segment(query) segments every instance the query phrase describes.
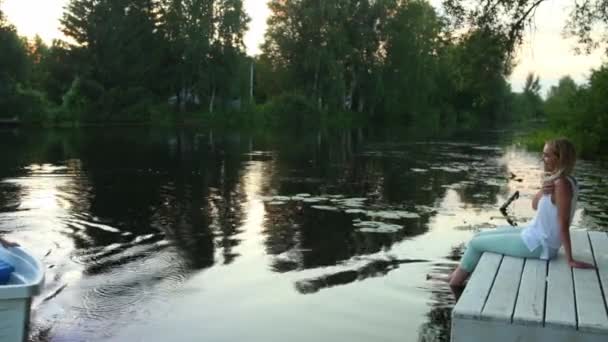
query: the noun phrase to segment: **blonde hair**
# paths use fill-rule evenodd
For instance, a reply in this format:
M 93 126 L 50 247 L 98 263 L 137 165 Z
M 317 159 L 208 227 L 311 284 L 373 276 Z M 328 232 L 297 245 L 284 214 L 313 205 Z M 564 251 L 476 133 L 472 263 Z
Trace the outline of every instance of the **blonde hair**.
M 546 176 L 545 181 L 552 181 L 558 178 L 563 175 L 565 176 L 569 176 L 573 174 L 576 161 L 576 151 L 574 145 L 571 141 L 566 138 L 558 138 L 556 139 L 548 140 L 545 144 L 551 148 L 556 155 L 557 159 L 557 170 L 552 174 Z

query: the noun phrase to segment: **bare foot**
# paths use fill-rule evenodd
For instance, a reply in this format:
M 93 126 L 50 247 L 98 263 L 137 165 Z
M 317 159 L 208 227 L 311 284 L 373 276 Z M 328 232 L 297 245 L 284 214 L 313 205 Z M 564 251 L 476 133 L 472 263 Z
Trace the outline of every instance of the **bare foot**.
M 465 283 L 466 280 L 468 279 L 469 273 L 459 266 L 452 273 L 450 277 L 450 286 L 459 287 L 463 287 Z
M 450 288 L 455 298 L 457 302 L 465 289 L 465 286 L 452 286 L 451 284 Z
M 440 275 L 427 274 L 426 276 L 426 280 L 433 280 L 440 281 L 444 282 L 449 283 L 450 279 L 450 276 Z

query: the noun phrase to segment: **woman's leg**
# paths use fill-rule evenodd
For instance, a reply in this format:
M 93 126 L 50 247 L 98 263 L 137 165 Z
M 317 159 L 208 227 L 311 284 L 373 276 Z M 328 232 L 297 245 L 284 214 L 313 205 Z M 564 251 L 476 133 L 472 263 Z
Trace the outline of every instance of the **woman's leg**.
M 464 284 L 468 277 L 470 273 L 466 271 L 459 265 L 452 273 L 449 277 L 449 284 L 452 289 L 455 295 L 458 291 L 459 293 L 458 289 L 464 286 Z
M 493 229 L 489 229 L 475 233 L 473 240 L 474 239 L 483 236 L 488 236 L 500 234 L 521 234 L 521 229 L 510 226 L 500 226 Z M 460 284 L 454 286 L 460 287 L 468 277 L 469 273 L 458 266 L 445 280 L 451 284 Z M 428 276 L 427 276 L 427 279 L 433 278 Z M 481 257 L 481 254 L 478 256 Z
M 506 232 L 499 234 L 492 234 L 477 236 L 470 241 L 466 250 L 461 260 L 460 266 L 453 272 L 450 278 L 450 286 L 462 286 L 469 275 L 475 268 L 481 256 L 485 252 L 490 252 L 517 257 L 534 258 L 539 258 L 541 253 L 541 246 L 533 251 L 529 250 L 522 240 L 520 230 L 514 230 L 511 232 Z
M 499 234 L 508 234 L 521 233 L 521 230 L 510 226 L 500 226 L 493 229 L 489 229 L 475 233 L 473 238 L 477 238 L 483 236 L 489 236 Z M 452 283 L 463 284 L 468 276 L 468 272 L 461 269 L 457 268 L 453 273 L 448 276 L 447 281 Z M 454 277 L 455 281 L 451 282 Z
M 500 226 L 493 229 L 489 229 L 475 233 L 475 236 L 482 236 L 495 234 L 510 233 L 517 231 L 520 232 L 522 231 L 518 228 L 513 227 L 509 226 Z
M 513 233 L 522 231 L 518 229 L 510 226 L 498 226 L 498 227 L 478 232 L 474 234 L 474 238 L 480 236 L 484 236 L 496 234 Z M 440 280 L 450 282 L 455 273 L 452 273 L 446 277 L 444 276 L 436 276 L 427 274 L 427 280 L 432 279 L 436 280 Z

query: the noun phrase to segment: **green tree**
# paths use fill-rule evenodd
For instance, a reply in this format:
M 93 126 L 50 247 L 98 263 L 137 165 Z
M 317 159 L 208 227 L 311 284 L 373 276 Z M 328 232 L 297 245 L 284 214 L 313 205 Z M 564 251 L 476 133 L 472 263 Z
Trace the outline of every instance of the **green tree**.
M 218 96 L 226 101 L 240 101 L 246 97 L 246 86 L 249 75 L 247 67 L 251 61 L 246 57 L 243 38 L 248 26 L 250 19 L 243 9 L 243 4 L 241 0 L 217 0 L 214 5 L 215 21 L 215 30 L 211 46 L 211 52 L 209 86 L 210 91 L 209 100 L 209 112 L 213 112 L 215 101 Z
M 4 17 L 4 14 L 1 7 L 2 3 L 2 0 L 0 0 L 0 27 L 2 27 L 6 25 L 6 24 L 5 20 L 6 21 Z
M 608 66 L 604 65 L 597 70 L 593 70 L 587 83 L 578 87 L 570 77 L 561 78 L 557 86 L 551 87 L 544 107 L 552 130 L 572 138 L 575 142 L 584 157 L 596 157 L 600 155 L 605 155 L 606 148 L 608 148 L 608 100 L 605 93 L 608 88 Z
M 269 98 L 286 91 L 303 94 L 309 101 L 330 114 L 336 111 L 367 112 L 367 116 L 377 123 L 394 120 L 411 125 L 417 124 L 436 129 L 442 124 L 476 127 L 480 124 L 489 124 L 508 117 L 511 92 L 505 79 L 512 67 L 507 36 L 489 29 L 480 29 L 458 36 L 451 36 L 449 21 L 443 19 L 427 1 L 349 1 L 341 0 L 326 2 L 309 0 L 287 1 L 276 0 L 269 3 L 272 12 L 262 55 L 258 60 L 258 87 L 264 97 Z
M 0 10 L 0 52 L 0 91 L 0 108 L 3 108 L 1 116 L 8 117 L 15 117 L 19 115 L 23 102 L 20 98 L 18 90 L 21 84 L 27 82 L 28 72 L 28 58 L 26 45 L 24 40 L 20 39 L 14 27 L 7 22 L 2 12 Z
M 424 124 L 438 129 L 440 122 L 439 118 L 440 107 L 436 101 L 438 91 L 436 82 L 438 74 L 438 56 L 444 52 L 445 43 L 442 38 L 443 26 L 433 7 L 429 3 L 422 1 L 410 1 L 406 5 L 399 7 L 396 14 L 390 21 L 387 28 L 385 47 L 386 55 L 384 83 L 386 87 L 385 96 L 385 110 L 391 117 L 399 117 L 406 122 L 417 122 L 428 121 Z
M 608 98 L 606 95 L 608 91 L 608 65 L 604 64 L 603 66 L 592 72 L 588 85 L 579 93 L 576 105 L 579 109 L 573 112 L 573 120 L 572 128 L 576 129 L 575 133 L 578 138 L 583 149 L 589 155 L 596 156 L 600 154 L 606 154 L 606 148 L 608 148 Z
M 244 49 L 243 37 L 250 19 L 244 11 L 242 0 L 163 0 L 160 7 L 162 31 L 169 46 L 171 64 L 167 66 L 173 71 L 173 77 L 170 76 L 172 93 L 176 94 L 176 105 L 183 110 L 189 102 L 195 102 L 195 97 L 207 101 L 209 112 L 214 112 L 218 102 L 224 104 L 231 99 L 244 97 L 242 85 L 249 76 L 241 72 L 246 59 Z
M 526 78 L 525 84 L 524 87 L 524 93 L 525 93 L 538 96 L 540 92 L 540 82 L 539 77 L 534 75 L 534 73 L 529 73 Z
M 42 47 L 35 73 L 34 82 L 34 87 L 44 92 L 48 100 L 53 104 L 57 106 L 61 105 L 63 101 L 63 97 L 69 89 L 78 73 L 78 57 L 73 54 L 66 42 L 58 40 L 54 40 L 50 47 Z
M 506 37 L 489 30 L 480 30 L 470 32 L 461 37 L 449 52 L 448 72 L 453 86 L 448 102 L 453 104 L 457 123 L 462 126 L 473 128 L 482 125 L 486 126 L 511 120 L 508 113 L 510 90 L 505 78 L 510 73 L 512 65 L 508 55 L 508 46 Z
M 50 51 L 48 47 L 42 40 L 40 36 L 36 35 L 33 40 L 29 45 L 29 59 L 31 63 L 30 67 L 30 85 L 34 88 L 39 89 L 43 89 L 45 80 L 49 77 L 48 74 L 48 70 L 44 66 L 47 59 Z
M 548 114 L 548 119 L 553 128 L 558 129 L 561 127 L 567 127 L 574 117 L 577 111 L 576 106 L 576 98 L 579 92 L 579 88 L 571 77 L 566 76 L 560 79 L 557 86 L 552 86 L 549 91 L 544 106 L 544 111 Z
M 169 75 L 171 93 L 175 94 L 177 107 L 182 111 L 194 101 L 194 93 L 202 94 L 208 91 L 204 78 L 207 74 L 209 67 L 209 57 L 211 53 L 211 43 L 213 35 L 213 2 L 206 0 L 194 0 L 190 1 L 178 0 L 162 0 L 161 5 L 161 14 L 162 30 L 170 52 L 170 62 L 167 66 L 171 71 Z
M 330 2 L 307 0 L 289 1 L 271 0 L 268 5 L 272 13 L 269 19 L 265 42 L 262 48 L 266 60 L 273 61 L 275 68 L 284 70 L 287 77 L 287 83 L 292 85 L 291 90 L 302 92 L 313 101 L 322 105 L 324 99 L 320 92 L 321 84 L 324 77 L 332 78 L 327 73 L 330 68 L 326 63 L 331 61 L 327 57 L 328 44 L 325 33 L 327 29 L 327 6 L 331 6 Z
M 278 74 L 288 88 L 282 89 L 300 92 L 319 107 L 328 110 L 355 110 L 360 112 L 367 108 L 371 113 L 379 99 L 381 73 L 382 45 L 384 32 L 391 10 L 396 8 L 397 1 L 388 0 L 374 1 L 365 0 L 355 1 L 317 1 L 311 0 L 289 1 L 274 0 L 269 3 L 272 14 L 268 21 L 269 25 L 260 61 L 272 61 L 266 70 L 270 69 Z
M 96 105 L 88 114 L 91 119 L 98 120 L 113 119 L 117 120 L 141 118 L 146 116 L 145 103 L 165 93 L 166 85 L 160 76 L 164 59 L 164 48 L 158 30 L 157 2 L 150 0 L 122 0 L 114 1 L 70 0 L 61 21 L 63 33 L 77 43 L 69 48 L 76 63 L 79 77 L 98 83 L 101 93 L 88 100 Z
M 528 118 L 532 117 L 538 119 L 542 114 L 542 104 L 543 102 L 540 96 L 540 81 L 539 77 L 534 75 L 533 73 L 529 73 L 526 78 L 525 84 L 523 90 L 523 95 L 526 102 L 529 109 L 529 113 L 526 113 Z

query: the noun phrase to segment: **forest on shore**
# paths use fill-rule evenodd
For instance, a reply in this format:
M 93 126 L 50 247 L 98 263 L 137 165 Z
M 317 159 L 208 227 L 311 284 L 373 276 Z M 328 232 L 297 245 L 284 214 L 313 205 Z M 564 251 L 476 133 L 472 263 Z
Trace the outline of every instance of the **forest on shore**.
M 26 125 L 59 126 L 204 123 L 253 127 L 263 129 L 284 128 L 311 129 L 323 126 L 353 127 L 366 125 L 407 127 L 433 135 L 446 127 L 452 130 L 475 130 L 517 124 L 537 123 L 542 128 L 527 140 L 533 143 L 558 134 L 571 137 L 586 156 L 603 155 L 608 144 L 608 63 L 593 71 L 586 82 L 578 84 L 566 76 L 546 94 L 541 94 L 540 79 L 530 72 L 522 92 L 514 92 L 507 80 L 516 63 L 514 56 L 535 11 L 545 0 L 504 0 L 469 2 L 462 0 L 444 0 L 440 9 L 423 0 L 271 0 L 268 5 L 271 11 L 260 56 L 247 56 L 243 39 L 250 21 L 241 0 L 70 0 L 60 21 L 65 39 L 46 44 L 38 37 L 31 39 L 21 37 L 3 14 L 0 1 L 0 122 L 18 122 Z M 588 52 L 604 45 L 608 26 L 608 2 L 601 0 L 591 0 L 575 4 L 565 30 L 579 41 L 578 48 Z

